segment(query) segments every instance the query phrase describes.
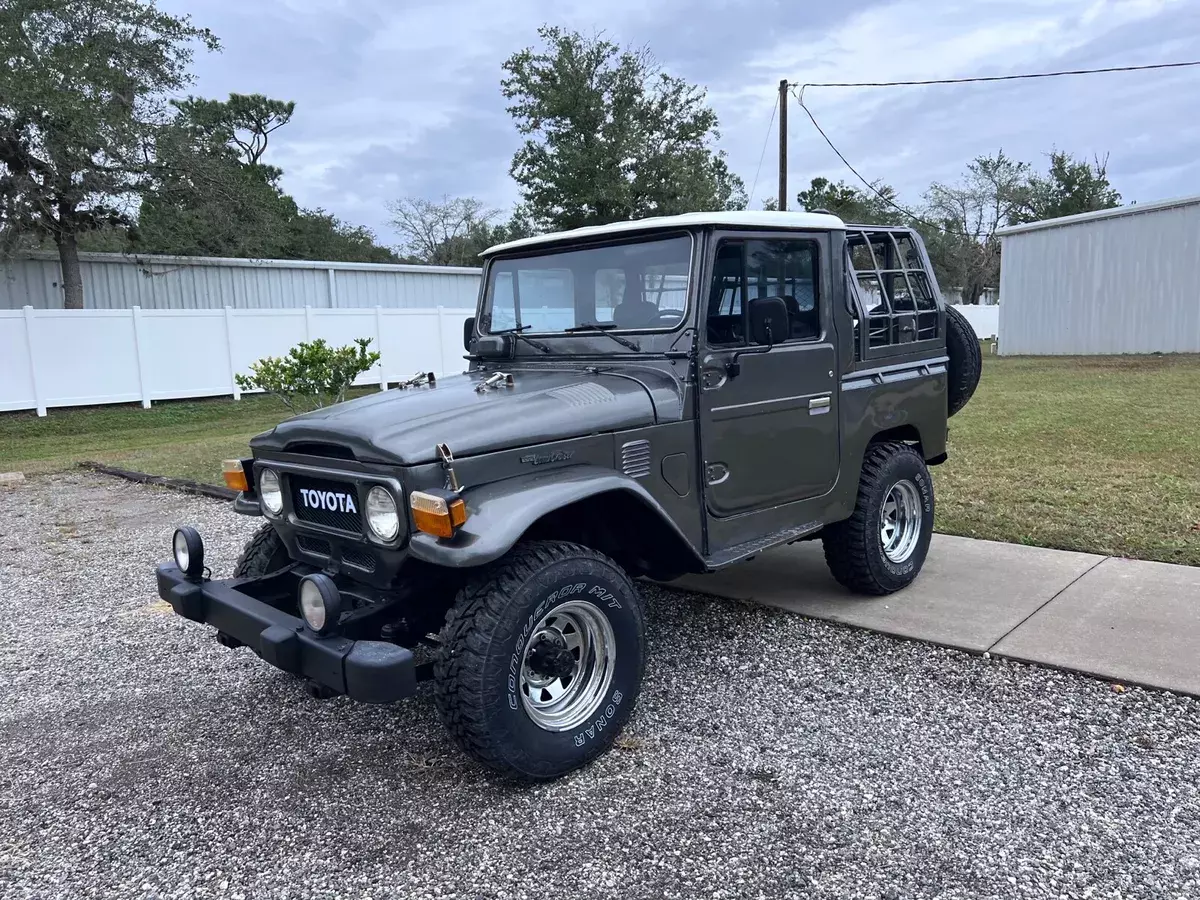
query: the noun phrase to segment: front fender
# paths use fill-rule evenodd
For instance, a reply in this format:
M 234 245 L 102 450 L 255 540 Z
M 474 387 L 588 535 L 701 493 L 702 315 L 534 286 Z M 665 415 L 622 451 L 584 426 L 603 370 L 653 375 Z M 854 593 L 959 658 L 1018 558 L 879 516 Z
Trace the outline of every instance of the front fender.
M 628 492 L 640 501 L 694 553 L 691 544 L 658 502 L 635 480 L 615 471 L 598 466 L 580 465 L 527 474 L 467 489 L 462 492 L 468 511 L 468 519 L 452 539 L 441 539 L 418 531 L 411 539 L 409 550 L 413 557 L 435 565 L 452 568 L 476 567 L 493 561 L 504 555 L 537 520 L 548 513 L 593 496 L 614 491 Z

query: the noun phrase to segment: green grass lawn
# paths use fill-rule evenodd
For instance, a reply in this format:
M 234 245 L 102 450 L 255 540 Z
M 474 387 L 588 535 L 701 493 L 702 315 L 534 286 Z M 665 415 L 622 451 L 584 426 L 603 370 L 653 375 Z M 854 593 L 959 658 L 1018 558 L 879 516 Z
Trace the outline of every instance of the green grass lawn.
M 987 356 L 982 383 L 973 401 L 950 422 L 950 460 L 935 470 L 939 531 L 982 538 L 1200 565 L 1200 356 L 999 359 Z M 43 419 L 31 413 L 0 414 L 0 471 L 51 472 L 90 459 L 149 473 L 220 483 L 220 460 L 246 454 L 248 438 L 271 427 L 287 413 L 275 399 L 251 395 L 238 402 L 227 399 L 160 403 L 150 410 L 130 406 L 53 410 Z

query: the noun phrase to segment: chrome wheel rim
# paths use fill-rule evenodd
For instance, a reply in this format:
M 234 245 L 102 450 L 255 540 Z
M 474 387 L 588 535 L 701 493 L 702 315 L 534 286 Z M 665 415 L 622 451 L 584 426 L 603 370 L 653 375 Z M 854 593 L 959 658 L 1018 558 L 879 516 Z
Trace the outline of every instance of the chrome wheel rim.
M 548 612 L 532 631 L 522 653 L 521 690 L 523 706 L 532 721 L 544 730 L 558 732 L 573 729 L 589 719 L 602 704 L 612 680 L 615 666 L 616 644 L 611 622 L 597 606 L 583 601 L 569 601 Z
M 913 481 L 901 480 L 891 487 L 885 498 L 880 514 L 880 536 L 884 554 L 892 563 L 903 563 L 911 556 L 920 538 L 923 510 L 919 491 Z

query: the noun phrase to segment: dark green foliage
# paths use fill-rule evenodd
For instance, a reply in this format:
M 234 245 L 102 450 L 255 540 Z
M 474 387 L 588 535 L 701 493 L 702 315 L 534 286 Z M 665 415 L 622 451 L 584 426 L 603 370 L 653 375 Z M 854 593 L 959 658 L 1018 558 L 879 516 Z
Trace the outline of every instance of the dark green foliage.
M 1063 151 L 1054 150 L 1050 154 L 1050 165 L 1046 176 L 1032 175 L 1017 198 L 1016 208 L 1010 218 L 1010 224 L 1018 224 L 1084 213 L 1119 206 L 1122 197 L 1111 185 L 1107 176 L 1107 158 L 1095 157 L 1092 163 L 1077 159 Z
M 295 104 L 256 95 L 231 94 L 227 102 L 192 97 L 174 104 L 178 114 L 159 140 L 153 188 L 142 202 L 136 230 L 131 235 L 131 247 L 141 253 L 204 256 L 379 262 L 395 262 L 399 259 L 390 249 L 376 245 L 374 235 L 366 228 L 347 225 L 323 210 L 303 210 L 278 186 L 282 170 L 262 162 L 271 134 L 290 120 Z
M 510 172 L 521 188 L 524 207 L 533 224 L 551 231 L 637 218 L 702 210 L 744 208 L 747 200 L 741 180 L 729 171 L 724 152 L 713 148 L 719 136 L 716 113 L 705 103 L 706 91 L 663 72 L 647 50 L 622 49 L 610 41 L 544 25 L 538 32 L 544 46 L 520 51 L 505 61 L 502 87 L 518 129 L 527 140 L 513 158 Z
M 808 211 L 823 209 L 838 216 L 847 222 L 863 224 L 903 224 L 908 217 L 895 206 L 897 192 L 889 185 L 876 183 L 874 191 L 857 188 L 840 181 L 833 183 L 822 177 L 814 177 L 811 182 L 809 189 L 798 193 L 797 198 L 802 208 Z
M 145 0 L 5 0 L 0 6 L 0 210 L 6 243 L 12 247 L 25 235 L 52 240 L 60 252 L 66 308 L 82 308 L 83 296 L 78 257 L 79 237 L 91 231 L 128 225 L 135 200 L 148 186 L 147 153 L 169 117 L 163 96 L 185 87 L 194 44 L 216 50 L 218 41 L 209 31 L 193 26 L 188 18 L 167 15 Z

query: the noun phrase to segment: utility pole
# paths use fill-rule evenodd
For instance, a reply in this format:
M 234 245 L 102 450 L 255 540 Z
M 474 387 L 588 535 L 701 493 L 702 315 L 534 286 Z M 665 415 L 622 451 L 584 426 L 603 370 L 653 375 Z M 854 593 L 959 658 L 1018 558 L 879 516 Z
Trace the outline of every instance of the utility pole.
M 788 207 L 788 188 L 787 177 L 788 155 L 788 96 L 789 82 L 784 78 L 779 85 L 779 168 L 778 191 L 778 209 L 785 212 Z

